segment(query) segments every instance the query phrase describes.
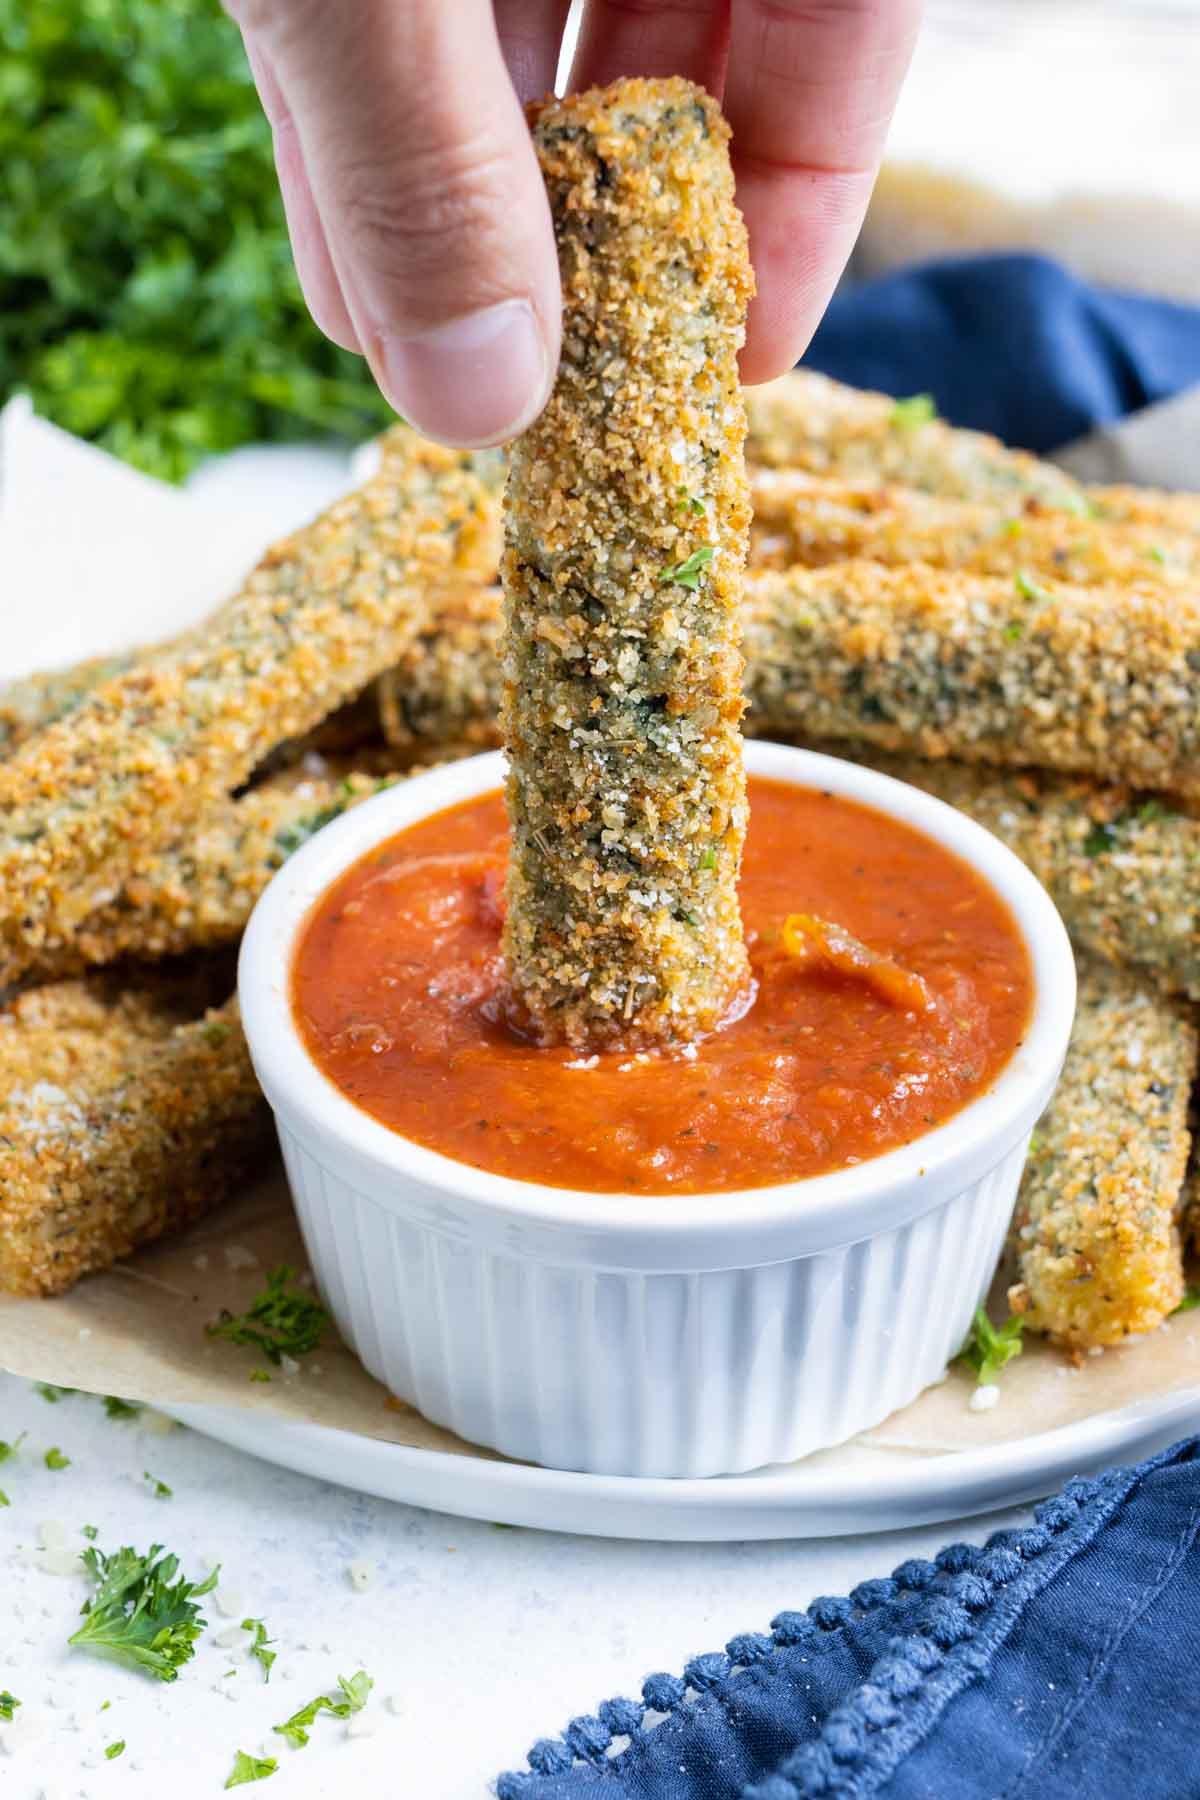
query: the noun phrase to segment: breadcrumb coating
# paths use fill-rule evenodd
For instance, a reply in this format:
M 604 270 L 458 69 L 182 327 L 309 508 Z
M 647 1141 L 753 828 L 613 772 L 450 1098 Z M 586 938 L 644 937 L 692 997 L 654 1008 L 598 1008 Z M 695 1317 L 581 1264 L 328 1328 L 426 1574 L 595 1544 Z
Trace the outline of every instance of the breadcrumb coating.
M 1180 1302 L 1184 1283 L 1177 1215 L 1189 1148 L 1188 1105 L 1196 1069 L 1197 1035 L 1186 1008 L 1148 990 L 1130 973 L 1085 961 L 1080 971 L 1079 1005 L 1061 1082 L 1035 1133 L 1014 1216 L 1014 1237 L 1020 1280 L 1009 1292 L 1010 1303 L 1033 1327 L 1076 1351 L 1114 1345 L 1135 1334 L 1155 1329 Z
M 859 557 L 896 567 L 915 562 L 984 575 L 1014 577 L 1023 573 L 1087 586 L 1153 583 L 1196 591 L 1200 586 L 1200 536 L 1142 523 L 1111 522 L 1048 509 L 1031 496 L 1012 503 L 950 499 L 896 486 L 854 484 L 787 471 L 757 470 L 752 473 L 753 518 L 750 559 L 754 568 L 818 567 Z
M 890 751 L 1082 773 L 1149 789 L 1200 794 L 1200 595 L 1158 587 L 1082 588 L 1018 577 L 1011 581 L 913 566 L 897 569 L 862 561 L 753 576 L 747 581 L 745 633 L 750 708 L 757 731 L 800 732 L 810 738 L 861 740 Z
M 1007 446 L 988 434 L 950 426 L 936 416 L 926 395 L 901 399 L 840 384 L 812 371 L 799 370 L 747 392 L 749 423 L 747 454 L 751 462 L 864 484 L 895 483 L 946 497 L 974 501 L 1034 499 L 1047 507 L 1078 515 L 1187 533 L 1200 532 L 1200 496 L 1125 486 L 1087 487 L 1058 466 Z
M 24 993 L 0 1014 L 0 1291 L 22 1295 L 61 1293 L 83 1274 L 109 1266 L 141 1245 L 217 1206 L 252 1171 L 271 1140 L 270 1114 L 253 1075 L 234 1000 L 205 1012 L 202 989 L 213 982 L 207 969 L 196 978 L 167 973 L 54 984 Z M 227 985 L 230 975 L 222 961 L 218 978 Z
M 95 688 L 66 716 L 31 737 L 0 765 L 0 988 L 10 983 L 37 959 L 64 945 L 143 850 L 168 840 L 239 785 L 280 741 L 299 737 L 398 658 L 425 619 L 425 593 L 431 581 L 495 567 L 495 503 L 472 457 L 427 444 L 398 427 L 377 478 L 268 551 L 240 592 L 201 629 Z
M 556 230 L 564 298 L 564 345 L 559 377 L 545 413 L 511 450 L 503 572 L 506 626 L 504 731 L 510 759 L 508 802 L 513 832 L 504 945 L 515 995 L 539 1038 L 589 1047 L 682 1041 L 715 1027 L 749 980 L 736 889 L 747 807 L 738 727 L 742 711 L 739 604 L 749 510 L 742 454 L 745 420 L 736 367 L 751 284 L 745 229 L 734 202 L 727 128 L 713 100 L 688 82 L 629 80 L 531 109 L 531 124 Z
M 191 822 L 174 842 L 139 853 L 122 880 L 105 893 L 97 893 L 95 910 L 80 921 L 70 939 L 41 953 L 29 973 L 38 980 L 55 979 L 128 956 L 148 960 L 237 942 L 261 893 L 286 858 L 321 827 L 403 777 L 352 768 L 342 775 L 282 771 L 236 799 L 221 801 L 199 819 Z

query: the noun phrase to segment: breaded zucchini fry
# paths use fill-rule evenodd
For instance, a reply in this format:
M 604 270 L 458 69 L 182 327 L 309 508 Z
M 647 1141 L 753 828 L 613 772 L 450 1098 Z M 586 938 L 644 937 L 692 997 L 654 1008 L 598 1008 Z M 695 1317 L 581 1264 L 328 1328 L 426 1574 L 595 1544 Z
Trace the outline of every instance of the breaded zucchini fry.
M 149 977 L 119 989 L 113 981 L 95 978 L 33 989 L 0 1014 L 0 1292 L 50 1295 L 220 1203 L 249 1172 L 270 1142 L 270 1114 L 254 1079 L 234 1000 L 204 1014 L 176 977 Z
M 1023 451 L 1012 450 L 988 434 L 951 428 L 920 402 L 847 387 L 812 371 L 798 370 L 747 392 L 749 461 L 772 467 L 797 469 L 850 482 L 895 483 L 965 500 L 1006 500 L 1014 505 L 1032 496 L 1047 506 L 1080 513 L 1088 511 L 1083 487 L 1064 471 Z
M 747 454 L 751 462 L 868 484 L 897 483 L 950 498 L 1004 502 L 1015 507 L 1022 498 L 1032 498 L 1049 508 L 1104 519 L 1144 524 L 1186 533 L 1200 531 L 1200 495 L 1119 486 L 1087 488 L 1059 467 L 1006 445 L 985 433 L 952 427 L 935 416 L 923 397 L 898 400 L 884 394 L 850 388 L 811 371 L 799 370 L 747 392 L 749 427 Z
M 1013 1220 L 1020 1280 L 1009 1292 L 1010 1305 L 1058 1343 L 1080 1350 L 1117 1344 L 1130 1335 L 1154 1329 L 1178 1304 L 1183 1292 L 1182 1257 L 1176 1219 L 1189 1148 L 1187 1117 L 1197 1053 L 1196 1030 L 1183 1006 L 1147 991 L 1131 974 L 1086 961 L 1081 967 L 1078 1013 L 1060 1085 L 1037 1129 Z
M 1142 793 L 1034 771 L 1007 772 L 947 761 L 929 762 L 912 757 L 888 756 L 868 748 L 854 753 L 857 759 L 927 791 L 969 815 L 1004 841 L 1030 868 L 1051 894 L 1076 946 L 1119 966 L 1136 967 L 1161 990 L 1200 1000 L 1200 821 Z M 833 754 L 847 754 L 846 747 L 834 745 Z
M 749 505 L 742 461 L 744 413 L 736 369 L 751 281 L 744 226 L 734 203 L 727 128 L 714 102 L 690 83 L 626 81 L 534 109 L 530 118 L 555 222 L 564 295 L 564 354 L 548 408 L 511 451 L 504 574 L 506 596 L 505 733 L 510 760 L 508 803 L 513 830 L 505 945 L 514 990 L 542 1039 L 584 1045 L 684 1040 L 717 1024 L 748 978 L 735 888 L 747 809 L 738 728 L 742 707 L 738 609 Z
M 1200 596 L 1153 587 L 1109 589 L 1003 579 L 848 561 L 825 569 L 754 575 L 747 581 L 745 634 L 750 705 L 757 731 L 803 732 L 807 738 L 860 739 L 883 749 L 998 764 L 1037 766 L 1195 796 L 1200 787 Z
M 39 672 L 23 677 L 0 688 L 0 755 L 8 755 L 31 734 L 70 712 L 102 682 L 131 668 L 139 660 L 140 652 L 130 652 L 89 659 L 64 669 Z
M 267 553 L 238 595 L 197 632 L 97 688 L 68 715 L 31 738 L 0 766 L 0 988 L 65 943 L 143 850 L 176 837 L 181 824 L 208 811 L 243 780 L 281 740 L 299 737 L 401 655 L 425 617 L 425 592 L 431 580 L 495 567 L 495 503 L 469 457 L 399 433 L 377 478 Z
M 1173 587 L 1200 588 L 1200 537 L 1137 523 L 1112 523 L 1043 508 L 1037 502 L 1005 503 L 956 500 L 891 486 L 864 486 L 782 471 L 759 469 L 752 476 L 751 567 L 785 568 L 793 564 L 815 567 L 859 557 L 897 567 L 912 562 L 994 576 L 1049 578 L 1084 586 L 1151 582 Z
M 41 980 L 55 979 L 129 955 L 144 960 L 233 943 L 244 929 L 256 900 L 285 858 L 319 828 L 401 777 L 353 771 L 344 776 L 298 777 L 286 770 L 236 799 L 223 801 L 197 820 L 189 822 L 174 842 L 140 853 L 122 880 L 105 894 L 97 894 L 95 910 L 80 921 L 70 939 L 40 952 L 29 973 Z
M 503 603 L 499 586 L 453 588 L 430 596 L 430 619 L 395 667 L 381 675 L 376 685 L 380 725 L 386 742 L 400 751 L 411 751 L 422 746 L 452 744 L 492 747 L 498 740 L 502 687 L 500 655 Z

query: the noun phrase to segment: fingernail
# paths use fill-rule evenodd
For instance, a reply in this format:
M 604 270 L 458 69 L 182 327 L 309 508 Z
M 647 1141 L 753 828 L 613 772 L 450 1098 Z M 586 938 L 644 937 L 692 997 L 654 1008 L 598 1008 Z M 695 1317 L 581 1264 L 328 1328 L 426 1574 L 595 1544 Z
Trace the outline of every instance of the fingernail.
M 531 304 L 520 299 L 505 301 L 404 338 L 384 333 L 379 340 L 380 380 L 390 402 L 418 431 L 458 447 L 493 444 L 516 436 L 532 422 L 545 404 L 549 383 L 549 359 L 542 331 Z

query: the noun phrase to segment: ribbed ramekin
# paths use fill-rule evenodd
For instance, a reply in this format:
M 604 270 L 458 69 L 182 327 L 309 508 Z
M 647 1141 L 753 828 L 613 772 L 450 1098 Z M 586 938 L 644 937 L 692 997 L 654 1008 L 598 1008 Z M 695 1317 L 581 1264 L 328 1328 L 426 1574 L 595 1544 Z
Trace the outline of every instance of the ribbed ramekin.
M 358 858 L 418 819 L 499 786 L 503 760 L 493 754 L 448 766 L 388 790 L 324 829 L 287 862 L 260 901 L 244 939 L 239 976 L 241 1008 L 255 1069 L 272 1106 L 313 1273 L 344 1337 L 373 1375 L 432 1421 L 477 1444 L 560 1469 L 637 1476 L 702 1476 L 738 1472 L 833 1445 L 878 1422 L 940 1377 L 987 1288 L 1004 1240 L 1030 1132 L 1057 1081 L 1074 1010 L 1074 964 L 1065 931 L 1044 889 L 998 840 L 940 801 L 874 771 L 807 751 L 757 742 L 745 747 L 749 772 L 850 797 L 905 822 L 969 862 L 1007 902 L 1030 952 L 1034 983 L 1032 1019 L 1022 1044 L 989 1090 L 920 1140 L 848 1169 L 794 1183 L 715 1195 L 650 1197 L 584 1193 L 489 1175 L 410 1142 L 356 1108 L 312 1063 L 291 1014 L 290 969 L 298 933 L 317 898 Z

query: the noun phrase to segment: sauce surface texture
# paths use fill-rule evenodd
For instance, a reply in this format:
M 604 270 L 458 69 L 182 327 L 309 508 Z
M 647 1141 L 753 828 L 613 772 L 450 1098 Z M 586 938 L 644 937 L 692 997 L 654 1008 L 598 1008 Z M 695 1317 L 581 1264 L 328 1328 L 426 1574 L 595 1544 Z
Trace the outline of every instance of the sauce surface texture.
M 1004 902 L 965 863 L 910 828 L 853 801 L 764 779 L 750 780 L 751 817 L 739 894 L 758 994 L 746 1013 L 688 1050 L 637 1056 L 615 1052 L 590 1058 L 525 1042 L 508 1024 L 500 939 L 507 829 L 499 792 L 461 804 L 402 832 L 352 867 L 317 903 L 301 935 L 293 970 L 293 1008 L 316 1066 L 354 1103 L 401 1135 L 462 1162 L 503 1176 L 598 1192 L 699 1193 L 754 1187 L 833 1171 L 913 1140 L 988 1088 L 1020 1042 L 1030 1012 L 1032 983 L 1026 950 Z M 799 965 L 783 948 L 781 927 L 797 911 L 828 918 L 923 978 L 935 1001 L 925 1012 L 906 1011 L 857 978 Z

